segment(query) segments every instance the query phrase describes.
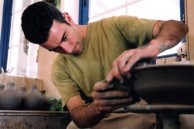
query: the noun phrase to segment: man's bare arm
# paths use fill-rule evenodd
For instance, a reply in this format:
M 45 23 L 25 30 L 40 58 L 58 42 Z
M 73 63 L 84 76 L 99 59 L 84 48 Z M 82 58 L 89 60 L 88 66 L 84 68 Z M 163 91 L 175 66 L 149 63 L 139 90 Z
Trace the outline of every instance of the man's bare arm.
M 116 58 L 112 65 L 112 69 L 107 76 L 106 80 L 110 82 L 115 78 L 121 81 L 123 81 L 123 76 L 127 76 L 129 79 L 130 75 L 130 71 L 131 69 L 138 60 L 145 58 L 156 58 L 158 54 L 164 51 L 173 47 L 177 44 L 185 37 L 188 32 L 188 26 L 182 22 L 181 21 L 169 20 L 167 21 L 157 21 L 154 26 L 153 29 L 153 38 L 148 44 L 138 48 L 134 49 L 127 50 L 125 51 L 120 55 Z

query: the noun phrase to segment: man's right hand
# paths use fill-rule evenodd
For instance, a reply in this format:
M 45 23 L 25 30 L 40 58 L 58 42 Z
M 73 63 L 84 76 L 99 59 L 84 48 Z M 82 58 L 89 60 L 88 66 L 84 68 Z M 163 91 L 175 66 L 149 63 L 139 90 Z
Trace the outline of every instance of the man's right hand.
M 99 112 L 108 113 L 112 112 L 114 110 L 128 105 L 132 103 L 133 101 L 133 99 L 130 94 L 130 88 L 121 84 L 120 85 L 115 87 L 114 83 L 112 83 L 105 81 L 100 81 L 102 82 L 98 82 L 94 85 L 92 95 L 93 101 L 94 99 L 93 103 L 97 108 Z
M 129 87 L 128 87 L 121 85 L 115 87 L 114 83 L 109 83 L 106 81 L 96 82 L 93 88 L 92 94 L 93 102 L 89 104 L 84 104 L 82 99 L 80 95 L 75 96 L 70 98 L 67 103 L 67 106 L 70 113 L 72 119 L 78 127 L 82 128 L 86 128 L 91 127 L 95 125 L 100 121 L 108 114 L 112 112 L 114 110 L 128 105 L 132 103 L 133 101 L 132 97 L 130 95 L 130 91 Z

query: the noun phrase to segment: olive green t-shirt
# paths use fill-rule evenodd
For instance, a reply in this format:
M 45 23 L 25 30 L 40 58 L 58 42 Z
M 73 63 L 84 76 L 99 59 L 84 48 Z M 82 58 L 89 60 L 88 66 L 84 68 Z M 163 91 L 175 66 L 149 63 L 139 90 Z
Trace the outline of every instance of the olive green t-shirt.
M 84 41 L 84 49 L 83 53 L 77 56 L 70 55 L 64 54 L 59 54 L 52 66 L 52 79 L 54 84 L 58 90 L 62 98 L 63 105 L 65 105 L 68 99 L 76 95 L 80 94 L 81 90 L 85 95 L 89 97 L 93 88 L 93 87 L 96 82 L 104 80 L 106 76 L 111 69 L 112 63 L 118 55 L 120 55 L 124 50 L 136 48 L 145 44 L 149 42 L 152 38 L 152 29 L 156 21 L 154 20 L 138 19 L 137 17 L 123 16 L 115 17 L 108 18 L 95 22 L 88 24 L 87 35 Z

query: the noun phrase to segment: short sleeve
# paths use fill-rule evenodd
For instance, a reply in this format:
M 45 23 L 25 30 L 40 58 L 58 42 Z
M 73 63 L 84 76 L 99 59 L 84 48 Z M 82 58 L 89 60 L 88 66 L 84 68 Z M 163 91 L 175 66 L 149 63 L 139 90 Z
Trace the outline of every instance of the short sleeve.
M 114 17 L 114 19 L 115 23 L 120 30 L 123 35 L 128 42 L 133 43 L 138 46 L 141 46 L 145 44 L 153 38 L 152 31 L 153 31 L 153 27 L 156 22 L 156 20 L 151 20 L 134 17 L 128 16 L 121 16 L 119 17 Z
M 62 104 L 64 107 L 69 99 L 70 98 L 76 95 L 80 95 L 79 88 L 77 85 L 71 78 L 67 73 L 66 69 L 65 69 L 62 64 L 62 66 L 60 66 L 60 60 L 58 59 L 56 59 L 54 64 L 52 65 L 51 72 L 51 77 L 54 85 L 58 90 L 62 98 Z

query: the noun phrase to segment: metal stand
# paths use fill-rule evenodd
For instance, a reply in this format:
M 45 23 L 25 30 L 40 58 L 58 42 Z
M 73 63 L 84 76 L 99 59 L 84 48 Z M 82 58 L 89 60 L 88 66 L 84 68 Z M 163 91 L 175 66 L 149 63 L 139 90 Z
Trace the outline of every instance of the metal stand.
M 179 129 L 180 125 L 179 118 L 179 114 L 177 113 L 156 113 L 156 128 L 159 129 Z
M 156 129 L 178 129 L 180 128 L 180 124 L 179 119 L 180 114 L 194 114 L 194 106 L 192 105 L 132 105 L 127 107 L 126 107 L 122 109 L 117 110 L 114 112 L 123 113 L 129 112 L 144 113 L 155 113 L 156 115 Z
M 0 129 L 66 129 L 71 120 L 71 118 L 69 112 L 61 111 L 33 111 L 27 110 L 29 111 L 13 110 L 0 110 Z

